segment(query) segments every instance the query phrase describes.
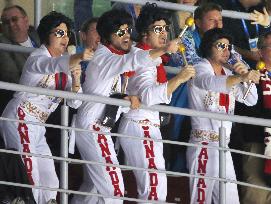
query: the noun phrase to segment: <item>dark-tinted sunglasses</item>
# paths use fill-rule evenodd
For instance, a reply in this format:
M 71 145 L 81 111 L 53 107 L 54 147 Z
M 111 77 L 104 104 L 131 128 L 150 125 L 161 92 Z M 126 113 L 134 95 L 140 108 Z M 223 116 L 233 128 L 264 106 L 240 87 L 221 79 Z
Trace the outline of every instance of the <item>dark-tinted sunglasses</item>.
M 122 37 L 127 33 L 131 34 L 132 32 L 132 28 L 130 27 L 128 27 L 124 29 L 120 29 L 115 32 L 115 34 L 119 36 L 120 37 Z
M 54 33 L 57 38 L 62 38 L 66 36 L 69 37 L 71 36 L 71 32 L 70 31 L 66 31 L 61 29 L 58 29 L 55 31 L 49 33 Z
M 17 23 L 20 18 L 25 18 L 22 16 L 23 17 L 16 16 L 12 16 L 12 17 L 8 19 L 6 18 L 2 18 L 1 20 L 3 25 L 8 25 L 10 22 Z
M 217 50 L 221 51 L 225 51 L 223 50 L 228 49 L 230 52 L 232 49 L 232 45 L 231 44 L 227 44 L 222 42 L 219 42 L 215 44 L 215 45 L 217 49 Z
M 155 26 L 150 30 L 157 34 L 161 34 L 163 32 L 169 32 L 170 30 L 170 26 L 168 25 L 163 25 L 165 26 L 159 25 L 157 25 Z

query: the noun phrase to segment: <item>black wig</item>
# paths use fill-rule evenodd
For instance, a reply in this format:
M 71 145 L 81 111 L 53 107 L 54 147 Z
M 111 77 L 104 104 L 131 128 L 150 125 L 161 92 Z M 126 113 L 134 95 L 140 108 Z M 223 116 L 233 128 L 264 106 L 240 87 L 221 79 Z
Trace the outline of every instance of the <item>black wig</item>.
M 157 21 L 164 20 L 168 26 L 170 23 L 169 18 L 170 18 L 169 14 L 163 9 L 156 6 L 158 5 L 154 3 L 151 3 L 153 4 L 147 3 L 141 8 L 141 11 L 136 21 L 136 29 L 140 36 L 141 39 L 142 35 L 142 34 L 146 33 L 150 25 L 156 22 Z
M 217 40 L 224 38 L 228 39 L 230 44 L 232 44 L 233 40 L 232 36 L 230 35 L 222 29 L 220 28 L 213 28 L 215 29 L 211 29 L 206 32 L 205 32 L 200 45 L 200 49 L 199 47 L 201 57 L 206 58 L 210 57 L 212 53 L 211 54 L 212 47 Z
M 122 25 L 127 24 L 130 28 L 133 24 L 133 21 L 131 15 L 124 10 L 121 10 L 115 9 L 106 12 L 100 17 L 97 23 L 96 29 L 101 38 L 101 42 L 104 44 L 109 43 L 111 40 L 111 34 L 115 33 Z
M 49 37 L 50 33 L 54 28 L 58 27 L 61 23 L 65 23 L 67 27 L 68 31 L 71 31 L 72 27 L 73 29 L 73 24 L 71 19 L 61 13 L 55 12 L 57 11 L 53 11 L 49 13 L 40 20 L 40 23 L 37 29 L 37 30 L 41 43 L 46 44 L 50 43 L 49 42 Z

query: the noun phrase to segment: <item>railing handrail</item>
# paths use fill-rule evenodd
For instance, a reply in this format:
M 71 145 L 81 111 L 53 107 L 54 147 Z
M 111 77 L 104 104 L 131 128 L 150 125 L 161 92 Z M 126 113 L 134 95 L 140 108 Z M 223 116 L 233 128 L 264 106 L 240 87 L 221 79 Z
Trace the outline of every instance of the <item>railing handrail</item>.
M 106 163 L 92 161 L 76 159 L 66 158 L 61 157 L 44 155 L 38 154 L 21 152 L 17 151 L 11 150 L 0 149 L 0 152 L 5 152 L 7 153 L 19 155 L 34 156 L 42 158 L 47 158 L 56 160 L 61 161 L 65 161 L 76 164 L 85 164 L 98 165 L 114 167 L 118 167 L 122 169 L 131 170 L 135 170 L 146 171 L 151 172 L 164 173 L 168 175 L 180 176 L 197 178 L 201 178 L 220 181 L 225 182 L 236 183 L 236 184 L 259 189 L 271 191 L 271 188 L 252 184 L 244 182 L 242 182 L 230 179 L 215 177 L 196 175 L 193 174 L 176 172 L 164 170 L 152 169 L 137 167 L 130 166 L 126 165 L 121 165 Z M 34 187 L 36 186 L 29 185 L 29 186 Z M 48 188 L 49 191 L 49 189 L 53 190 L 55 189 Z M 0 185 L 1 183 L 3 181 L 0 181 Z
M 45 89 L 46 88 L 33 87 L 17 84 L 5 82 L 0 81 L 0 89 L 10 90 L 15 91 L 28 92 L 38 94 L 54 96 L 63 98 L 68 99 L 74 99 L 84 101 L 99 103 L 115 105 L 121 106 L 128 107 L 130 106 L 130 102 L 126 100 L 109 98 L 109 97 L 95 95 L 91 95 L 80 93 L 81 94 L 64 91 Z M 156 111 L 160 111 L 175 114 L 193 116 L 198 117 L 209 118 L 219 120 L 235 122 L 247 124 L 263 126 L 267 126 L 267 127 L 271 126 L 271 119 L 264 119 L 253 117 L 242 116 L 232 115 L 227 115 L 225 114 L 200 111 L 185 108 L 181 108 L 159 105 L 147 106 L 142 104 L 140 108 L 144 109 Z
M 271 157 L 260 154 L 243 151 L 234 149 L 218 147 L 214 146 L 208 146 L 200 144 L 196 144 L 171 140 L 158 139 L 152 138 L 144 138 L 131 135 L 128 135 L 116 133 L 107 132 L 97 131 L 86 129 L 71 127 L 59 125 L 49 124 L 22 120 L 0 117 L 0 120 L 3 120 L 12 122 L 16 122 L 34 125 L 42 126 L 52 128 L 57 128 L 63 130 L 71 131 L 72 130 L 76 132 L 87 132 L 101 134 L 105 134 L 110 135 L 115 137 L 119 137 L 136 140 L 142 140 L 158 142 L 175 145 L 193 147 L 203 147 L 209 149 L 214 149 L 232 152 L 240 154 L 248 155 L 257 157 L 265 159 L 271 159 Z
M 177 11 L 183 11 L 194 12 L 194 11 L 197 7 L 198 6 L 194 6 L 182 4 L 167 2 L 151 0 L 112 0 L 110 1 L 125 3 L 129 3 L 143 5 L 147 3 L 148 2 L 152 3 L 156 3 L 159 7 L 166 9 Z M 222 16 L 237 19 L 242 19 L 249 20 L 249 13 L 235 11 L 229 10 L 222 10 Z M 270 17 L 271 19 L 271 16 Z
M 20 45 L 16 45 L 4 43 L 0 43 L 0 50 L 3 50 L 9 52 L 15 52 L 30 53 L 34 51 L 34 50 L 38 48 L 29 47 L 25 47 Z

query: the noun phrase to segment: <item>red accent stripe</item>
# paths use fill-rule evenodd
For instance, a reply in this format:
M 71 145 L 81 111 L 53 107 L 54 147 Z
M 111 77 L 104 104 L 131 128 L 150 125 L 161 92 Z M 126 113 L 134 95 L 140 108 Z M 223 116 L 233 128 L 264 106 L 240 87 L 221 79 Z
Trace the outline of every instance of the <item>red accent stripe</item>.
M 271 160 L 270 159 L 266 159 L 265 163 L 264 172 L 267 174 L 271 174 Z
M 19 136 L 20 136 L 20 144 L 21 142 L 23 152 L 27 153 L 31 153 L 29 146 L 30 146 L 30 141 L 28 133 L 28 127 L 26 123 L 19 123 L 17 128 Z M 33 185 L 35 184 L 32 176 L 33 168 L 33 162 L 30 156 L 23 155 L 22 158 L 23 161 L 25 166 L 28 178 L 31 185 Z M 25 114 L 22 108 L 19 107 L 17 110 L 17 113 L 19 120 L 24 120 L 25 118 Z
M 67 74 L 66 74 L 62 72 L 58 73 L 56 73 L 55 76 L 55 89 L 58 90 L 65 90 L 67 84 L 68 78 Z M 59 87 L 60 86 L 62 87 Z
M 220 93 L 219 98 L 219 104 L 220 106 L 224 106 L 226 110 L 227 114 L 228 113 L 229 107 L 229 99 L 230 101 L 229 96 L 228 94 Z M 223 75 L 227 75 L 226 74 L 224 70 L 223 68 L 221 71 L 222 76 Z
M 162 63 L 161 64 L 157 66 L 157 82 L 159 83 L 163 83 L 167 82 L 167 78 L 165 69 L 163 64 L 166 64 L 169 60 L 170 59 L 167 55 L 163 55 L 162 57 L 161 55 L 162 61 Z M 144 50 L 148 50 L 152 49 L 150 45 L 141 42 L 136 45 L 139 49 L 140 48 Z
M 148 168 L 151 169 L 157 169 L 155 162 L 154 146 L 154 142 L 150 140 L 144 140 L 143 143 L 145 150 L 145 157 L 148 163 Z M 149 177 L 150 187 L 149 185 L 150 191 L 148 196 L 148 200 L 158 200 L 157 189 L 158 184 L 159 182 L 157 173 L 151 172 L 149 173 Z M 150 132 L 149 130 L 149 126 L 145 125 L 142 127 L 144 133 L 144 137 L 147 138 L 151 138 Z M 149 121 L 147 118 L 146 121 Z
M 62 72 L 61 75 L 62 73 L 62 90 L 65 90 L 67 83 L 68 79 L 67 74 L 66 74 Z

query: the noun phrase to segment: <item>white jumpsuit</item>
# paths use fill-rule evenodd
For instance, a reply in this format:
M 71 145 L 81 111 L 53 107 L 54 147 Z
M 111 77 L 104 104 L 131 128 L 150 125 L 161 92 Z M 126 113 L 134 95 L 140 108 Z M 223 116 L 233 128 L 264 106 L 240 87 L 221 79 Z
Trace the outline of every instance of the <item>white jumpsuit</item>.
M 255 105 L 258 98 L 257 91 L 254 84 L 246 100 L 241 99 L 247 89 L 247 84 L 238 84 L 229 89 L 226 86 L 226 82 L 227 76 L 232 75 L 231 71 L 223 67 L 225 74 L 226 75 L 216 76 L 211 65 L 207 59 L 204 59 L 195 66 L 196 74 L 195 78 L 189 81 L 189 88 L 188 92 L 189 96 L 189 108 L 201 111 L 207 111 L 232 115 L 234 114 L 235 100 L 243 103 L 249 106 Z M 188 167 L 190 174 L 214 177 L 219 177 L 219 151 L 214 149 L 190 147 L 188 147 L 186 156 L 187 156 Z M 196 144 L 200 144 L 219 147 L 219 128 L 221 125 L 221 121 L 207 118 L 191 117 L 192 130 L 190 136 L 190 143 Z M 191 204 L 212 204 L 210 203 L 219 204 L 219 182 L 217 181 L 206 179 L 190 178 L 190 186 Z M 236 184 L 230 183 L 226 183 L 226 203 L 231 204 L 239 204 L 239 198 Z M 226 178 L 229 179 L 236 180 L 236 177 L 230 152 L 226 152 Z M 224 120 L 223 125 L 226 129 L 226 140 L 228 145 L 230 138 L 232 123 Z M 228 94 L 228 101 L 226 98 L 225 94 Z
M 113 54 L 108 48 L 101 44 L 100 44 L 95 52 L 94 56 L 90 62 L 86 70 L 86 77 L 83 86 L 83 92 L 86 94 L 92 94 L 102 96 L 108 96 L 115 92 L 120 92 L 121 86 L 120 74 L 124 73 L 124 72 L 136 70 L 148 66 L 155 66 L 161 62 L 160 58 L 152 60 L 149 55 L 149 51 L 144 51 L 134 47 L 131 50 L 128 54 L 122 55 Z M 80 188 L 80 191 L 90 192 L 113 196 L 124 197 L 124 189 L 123 180 L 120 168 L 115 168 L 98 165 L 84 165 L 84 176 L 83 183 Z M 94 161 L 98 162 L 118 164 L 113 142 L 110 135 L 81 132 L 77 132 L 75 140 L 79 151 L 83 160 Z M 106 132 L 110 132 L 110 129 L 101 125 L 100 123 L 103 117 L 105 104 L 88 102 L 84 102 L 78 110 L 76 123 L 76 127 L 86 129 Z M 71 203 L 82 203 L 86 204 L 101 203 L 106 203 L 110 204 L 119 203 L 123 203 L 123 200 L 98 197 L 94 196 L 85 196 L 75 195 Z
M 142 104 L 149 106 L 162 103 L 169 103 L 170 99 L 167 95 L 167 82 L 160 85 L 157 81 L 157 69 L 156 66 L 146 67 L 137 71 L 134 76 L 130 78 L 127 90 L 128 95 L 138 95 Z M 163 155 L 163 144 L 164 143 L 144 140 L 138 140 L 123 138 L 119 138 L 120 142 L 125 154 L 128 164 L 129 165 L 137 167 L 154 169 L 165 170 L 165 163 Z M 118 132 L 122 134 L 134 136 L 141 138 L 145 138 L 162 139 L 160 129 L 159 112 L 141 109 L 136 110 L 129 110 L 129 112 L 124 114 L 120 124 Z M 166 201 L 167 192 L 167 181 L 166 174 L 135 170 L 134 173 L 136 178 L 138 195 L 138 199 Z
M 29 57 L 26 62 L 20 80 L 20 84 L 29 86 L 46 88 L 51 89 L 55 89 L 56 85 L 55 73 L 64 72 L 69 76 L 66 84 L 66 90 L 71 90 L 71 76 L 68 75 L 69 73 L 69 56 L 62 56 L 58 58 L 52 58 L 46 47 L 43 44 L 39 49 L 35 50 Z M 61 99 L 56 97 L 22 92 L 16 92 L 13 99 L 7 105 L 2 115 L 4 117 L 34 122 L 45 123 L 51 112 L 53 112 L 57 107 Z M 52 156 L 51 152 L 45 138 L 45 127 L 29 124 L 25 124 L 14 122 L 2 121 L 0 130 L 4 140 L 6 148 L 14 148 L 22 152 L 33 153 Z M 24 162 L 30 183 L 37 186 L 41 186 L 53 188 L 59 188 L 59 183 L 55 170 L 54 162 L 52 159 L 48 159 L 36 157 L 22 156 L 23 162 Z M 51 199 L 56 199 L 57 192 L 45 190 L 33 189 L 33 194 L 37 203 L 44 204 Z M 70 101 L 69 105 L 75 108 L 81 105 L 81 101 Z

